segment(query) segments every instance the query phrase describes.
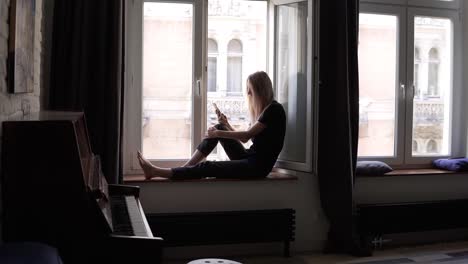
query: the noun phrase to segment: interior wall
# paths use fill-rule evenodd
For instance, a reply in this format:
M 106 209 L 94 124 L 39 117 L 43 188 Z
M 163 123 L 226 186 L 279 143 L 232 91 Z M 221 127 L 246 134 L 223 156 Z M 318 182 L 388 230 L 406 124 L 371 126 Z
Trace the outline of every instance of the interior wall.
M 195 182 L 150 182 L 141 184 L 141 200 L 145 213 L 196 212 L 269 209 L 288 208 L 296 209 L 296 241 L 292 243 L 291 248 L 292 252 L 315 251 L 320 251 L 326 238 L 327 224 L 320 207 L 317 178 L 312 174 L 299 173 L 298 180 L 284 181 L 271 181 L 267 180 L 261 181 Z M 171 248 L 165 250 L 165 255 L 169 257 L 181 257 L 198 255 L 202 256 L 214 252 L 218 255 L 267 254 L 281 254 L 281 243 L 242 245 Z
M 42 0 L 36 0 L 36 11 L 34 57 L 34 93 L 16 94 L 11 94 L 7 93 L 7 64 L 8 50 L 9 28 L 8 19 L 9 21 L 9 4 L 10 0 L 1 0 L 0 3 L 0 123 L 17 114 L 22 114 L 21 105 L 29 102 L 32 111 L 37 111 L 40 107 L 39 99 L 40 95 L 41 77 L 42 35 Z
M 22 115 L 22 107 L 29 105 L 31 112 L 40 110 L 40 95 L 42 79 L 43 75 L 41 69 L 42 55 L 42 49 L 43 45 L 42 38 L 43 22 L 42 17 L 43 7 L 42 9 L 43 0 L 36 0 L 35 25 L 34 64 L 34 90 L 32 93 L 18 94 L 9 94 L 7 91 L 7 66 L 8 50 L 9 28 L 9 10 L 10 0 L 0 0 L 0 162 L 1 160 L 1 144 L 2 140 L 1 135 L 1 125 L 5 120 Z

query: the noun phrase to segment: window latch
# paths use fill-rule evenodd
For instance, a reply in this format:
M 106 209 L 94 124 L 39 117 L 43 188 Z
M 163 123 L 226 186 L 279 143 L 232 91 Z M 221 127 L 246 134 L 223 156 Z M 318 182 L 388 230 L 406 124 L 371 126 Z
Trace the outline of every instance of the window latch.
M 196 83 L 196 89 L 195 87 L 196 91 L 194 92 L 196 92 L 196 96 L 200 96 L 201 94 L 201 80 L 197 80 Z
M 405 98 L 406 100 L 406 93 L 405 84 L 400 83 L 400 86 L 401 94 L 404 100 Z

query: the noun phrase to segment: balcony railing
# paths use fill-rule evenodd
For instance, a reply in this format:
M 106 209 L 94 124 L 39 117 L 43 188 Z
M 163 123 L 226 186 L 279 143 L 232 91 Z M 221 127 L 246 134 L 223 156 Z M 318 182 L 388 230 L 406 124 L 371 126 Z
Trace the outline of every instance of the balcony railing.
M 239 123 L 243 123 L 248 122 L 249 118 L 247 104 L 243 96 L 238 97 L 229 97 L 209 98 L 207 101 L 208 124 L 212 124 L 217 122 L 217 117 L 214 108 L 212 104 L 215 103 L 218 107 L 228 118 L 231 124 L 235 125 Z
M 444 122 L 444 110 L 445 106 L 443 100 L 439 98 L 434 98 L 432 99 L 423 99 L 425 100 L 417 99 L 414 100 L 414 118 L 413 122 L 417 124 L 436 124 Z M 365 107 L 361 106 L 360 109 L 360 116 L 359 120 L 360 124 L 364 124 L 369 122 L 373 120 L 393 120 L 386 118 L 393 113 L 394 109 L 393 102 L 389 101 L 387 102 L 372 102 L 366 105 Z
M 415 100 L 414 109 L 414 116 L 415 120 L 413 121 L 417 124 L 439 123 L 443 122 L 444 118 L 444 102 L 440 99 L 433 100 L 425 100 L 423 101 Z

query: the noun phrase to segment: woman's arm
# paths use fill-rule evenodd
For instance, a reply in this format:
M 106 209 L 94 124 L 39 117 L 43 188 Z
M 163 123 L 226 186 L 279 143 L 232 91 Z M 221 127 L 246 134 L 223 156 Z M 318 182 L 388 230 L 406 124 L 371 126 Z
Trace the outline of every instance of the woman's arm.
M 228 131 L 218 130 L 214 127 L 211 127 L 207 132 L 206 136 L 210 138 L 215 138 L 215 137 L 232 139 L 239 140 L 243 142 L 247 142 L 250 139 L 258 134 L 265 129 L 265 125 L 259 122 L 257 122 L 246 131 Z

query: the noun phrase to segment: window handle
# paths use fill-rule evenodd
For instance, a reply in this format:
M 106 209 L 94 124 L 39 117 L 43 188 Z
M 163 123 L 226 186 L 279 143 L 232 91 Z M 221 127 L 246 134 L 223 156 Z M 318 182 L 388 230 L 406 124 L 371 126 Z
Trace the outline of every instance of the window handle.
M 196 91 L 196 96 L 201 96 L 201 81 L 199 78 L 196 82 L 196 89 L 195 93 Z
M 406 89 L 405 85 L 406 84 L 400 83 L 400 88 L 403 99 L 406 99 Z

